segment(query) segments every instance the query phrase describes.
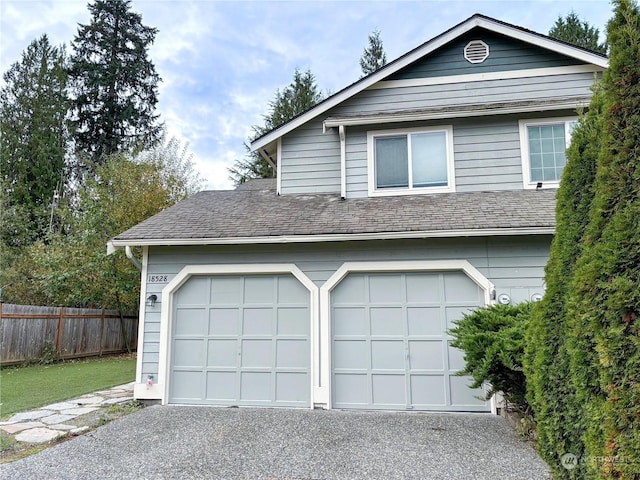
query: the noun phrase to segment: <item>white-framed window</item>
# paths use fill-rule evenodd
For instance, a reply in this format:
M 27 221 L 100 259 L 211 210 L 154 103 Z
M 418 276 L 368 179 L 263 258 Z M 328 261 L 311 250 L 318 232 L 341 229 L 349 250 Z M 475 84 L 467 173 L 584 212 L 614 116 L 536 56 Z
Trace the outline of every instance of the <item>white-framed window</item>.
M 439 126 L 419 128 L 390 130 L 368 131 L 367 137 L 369 194 L 373 196 L 449 192 L 455 191 L 453 156 L 453 126 Z
M 541 119 L 519 120 L 519 126 L 524 188 L 536 188 L 540 182 L 543 188 L 557 188 L 559 184 L 566 161 L 566 150 L 570 144 L 572 131 L 577 121 L 577 117 Z

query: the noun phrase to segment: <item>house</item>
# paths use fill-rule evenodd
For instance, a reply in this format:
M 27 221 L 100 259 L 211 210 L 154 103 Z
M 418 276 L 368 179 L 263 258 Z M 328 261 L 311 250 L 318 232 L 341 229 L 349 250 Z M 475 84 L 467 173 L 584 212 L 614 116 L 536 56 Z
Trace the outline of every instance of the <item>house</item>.
M 120 234 L 109 243 L 109 250 L 143 246 L 139 344 L 135 398 L 174 404 L 400 410 L 491 411 L 496 405 L 478 399 L 480 392 L 469 389 L 469 379 L 455 375 L 464 365 L 462 353 L 451 347 L 447 330 L 462 314 L 482 305 L 536 300 L 544 293 L 543 275 L 554 230 L 555 193 L 565 161 L 565 151 L 578 110 L 588 105 L 593 81 L 608 65 L 607 58 L 600 55 L 482 15 L 473 16 L 254 141 L 251 146 L 277 167 L 277 179 L 258 181 L 233 191 L 203 191 Z

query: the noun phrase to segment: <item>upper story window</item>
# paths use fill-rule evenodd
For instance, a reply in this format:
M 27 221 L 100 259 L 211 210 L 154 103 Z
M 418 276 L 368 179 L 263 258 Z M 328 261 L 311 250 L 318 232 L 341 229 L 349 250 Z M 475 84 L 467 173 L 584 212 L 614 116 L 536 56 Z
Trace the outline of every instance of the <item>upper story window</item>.
M 441 127 L 399 130 L 372 131 L 368 133 L 369 194 L 374 195 L 389 195 L 446 192 L 454 191 L 454 183 L 452 126 Z
M 577 116 L 568 118 L 524 120 L 519 121 L 521 151 L 523 167 L 523 179 L 525 188 L 535 188 L 541 182 L 543 187 L 558 187 L 566 161 L 566 149 L 570 146 L 571 133 L 577 121 Z

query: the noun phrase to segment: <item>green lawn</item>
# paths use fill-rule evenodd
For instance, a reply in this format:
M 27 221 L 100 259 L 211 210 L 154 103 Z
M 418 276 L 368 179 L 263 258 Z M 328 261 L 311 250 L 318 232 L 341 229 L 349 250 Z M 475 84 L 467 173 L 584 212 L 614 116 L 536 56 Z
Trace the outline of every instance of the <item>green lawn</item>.
M 0 418 L 4 419 L 13 413 L 39 407 L 88 393 L 133 381 L 135 376 L 136 359 L 123 357 L 72 361 L 68 361 L 59 364 L 43 366 L 32 366 L 13 368 L 8 367 L 0 370 Z

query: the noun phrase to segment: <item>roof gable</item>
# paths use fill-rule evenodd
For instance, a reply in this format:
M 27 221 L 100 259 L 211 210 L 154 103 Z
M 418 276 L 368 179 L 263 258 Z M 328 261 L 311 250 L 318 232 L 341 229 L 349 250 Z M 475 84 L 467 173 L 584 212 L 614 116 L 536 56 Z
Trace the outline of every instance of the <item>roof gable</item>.
M 389 76 L 386 80 L 404 80 L 420 78 L 430 78 L 442 76 L 480 74 L 520 69 L 549 68 L 585 64 L 583 60 L 557 53 L 517 39 L 479 27 L 476 27 L 428 55 Z M 470 42 L 479 40 L 488 46 L 489 56 L 482 63 L 471 63 L 464 58 L 464 48 Z
M 463 36 L 474 29 L 479 28 L 538 47 L 547 51 L 585 63 L 591 64 L 604 68 L 608 67 L 608 58 L 602 55 L 535 32 L 488 17 L 479 14 L 475 14 L 470 18 L 403 55 L 379 70 L 365 77 L 324 100 L 312 108 L 295 117 L 288 122 L 253 140 L 250 145 L 251 149 L 255 151 L 262 151 L 284 135 L 366 89 L 379 82 L 386 80 L 390 77 Z

